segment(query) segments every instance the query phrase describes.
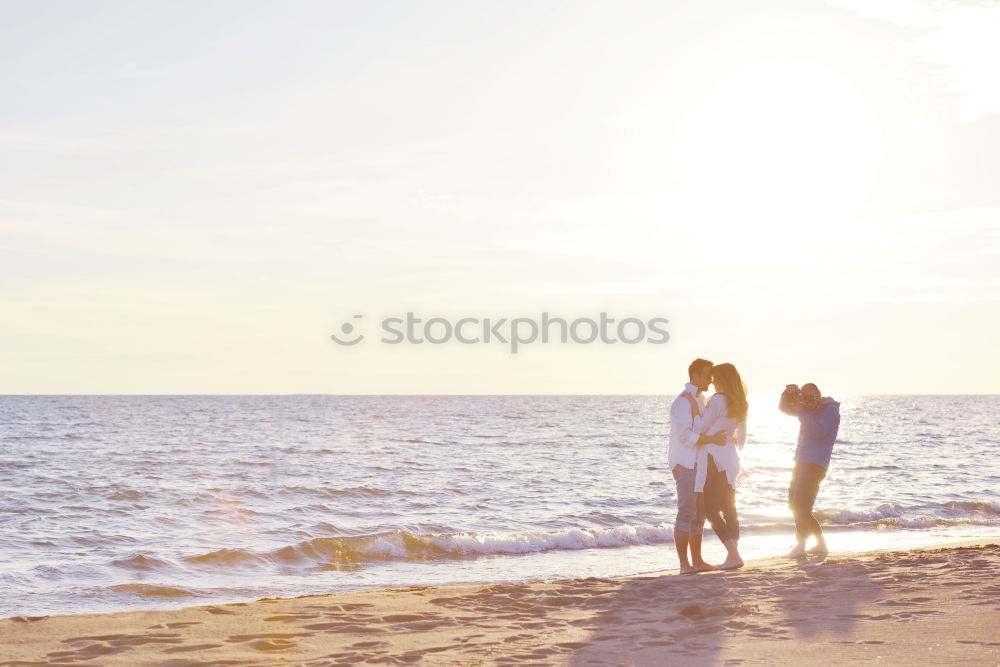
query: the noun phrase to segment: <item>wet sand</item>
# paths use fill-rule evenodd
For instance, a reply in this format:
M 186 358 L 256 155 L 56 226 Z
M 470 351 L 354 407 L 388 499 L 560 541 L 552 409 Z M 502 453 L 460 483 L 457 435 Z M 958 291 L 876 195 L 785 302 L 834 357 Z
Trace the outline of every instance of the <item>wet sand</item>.
M 391 589 L 185 608 L 181 610 L 0 619 L 0 667 L 71 665 L 157 665 L 177 667 L 200 665 L 265 665 L 430 664 L 661 665 L 673 662 L 687 665 L 804 663 L 853 664 L 863 660 L 894 664 L 952 663 L 994 665 L 1000 663 L 1000 544 L 981 544 L 889 552 L 841 553 L 795 560 L 772 558 L 749 562 L 744 570 L 677 577 L 671 573 L 612 579 L 593 578 L 545 583 Z

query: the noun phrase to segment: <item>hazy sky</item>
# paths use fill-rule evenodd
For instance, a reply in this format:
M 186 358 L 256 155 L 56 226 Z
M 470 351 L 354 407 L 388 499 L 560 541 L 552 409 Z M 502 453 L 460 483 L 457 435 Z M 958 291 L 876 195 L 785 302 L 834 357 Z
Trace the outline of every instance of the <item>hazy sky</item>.
M 775 392 L 787 382 L 817 381 L 825 393 L 1000 393 L 1000 85 L 1000 9 L 993 3 L 842 0 L 769 2 L 171 2 L 0 2 L 0 393 L 675 393 L 695 355 L 737 364 L 752 392 Z M 424 316 L 539 317 L 542 310 L 565 317 L 667 317 L 671 339 L 666 345 L 530 345 L 514 356 L 502 345 L 383 345 L 371 336 L 355 347 L 338 347 L 328 336 L 358 313 L 366 325 L 408 311 Z

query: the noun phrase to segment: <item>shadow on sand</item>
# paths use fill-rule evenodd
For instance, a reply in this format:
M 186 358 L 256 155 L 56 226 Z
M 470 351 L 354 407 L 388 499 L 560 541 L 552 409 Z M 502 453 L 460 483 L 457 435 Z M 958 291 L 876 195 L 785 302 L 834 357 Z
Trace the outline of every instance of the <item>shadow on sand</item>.
M 731 572 L 714 572 L 690 576 L 647 576 L 626 581 L 605 600 L 606 608 L 592 618 L 591 637 L 576 650 L 568 663 L 575 666 L 619 664 L 638 665 L 686 664 L 691 665 L 740 664 L 743 660 L 733 648 L 745 641 L 790 642 L 822 636 L 831 640 L 852 643 L 852 630 L 863 617 L 860 607 L 877 599 L 883 587 L 871 578 L 864 564 L 851 560 L 810 558 L 793 560 L 770 559 L 757 568 Z

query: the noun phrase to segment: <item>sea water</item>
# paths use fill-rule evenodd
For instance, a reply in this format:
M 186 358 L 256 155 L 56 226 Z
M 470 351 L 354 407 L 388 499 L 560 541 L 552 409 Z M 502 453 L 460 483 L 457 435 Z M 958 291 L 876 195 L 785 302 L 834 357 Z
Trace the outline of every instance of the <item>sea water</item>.
M 671 396 L 289 396 L 0 396 L 0 617 L 184 606 L 372 588 L 626 575 L 677 568 L 671 533 L 675 508 L 674 484 L 666 464 Z M 1000 538 L 1000 396 L 868 396 L 842 397 L 840 434 L 815 507 L 834 551 L 916 546 L 959 539 Z M 798 422 L 778 412 L 776 396 L 751 396 L 747 443 L 741 455 L 748 476 L 736 496 L 742 528 L 741 550 L 747 558 L 779 554 L 793 546 L 793 523 L 786 503 Z M 709 560 L 721 560 L 724 551 L 708 529 L 704 547 Z

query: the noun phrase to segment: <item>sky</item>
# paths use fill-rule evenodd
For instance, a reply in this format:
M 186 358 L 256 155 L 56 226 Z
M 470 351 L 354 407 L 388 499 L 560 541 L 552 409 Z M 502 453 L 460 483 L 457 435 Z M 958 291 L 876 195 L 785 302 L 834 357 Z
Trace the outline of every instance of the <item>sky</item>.
M 1000 62 L 1000 8 L 994 3 L 842 0 L 650 2 L 30 2 L 0 1 L 0 394 L 496 393 L 671 394 L 680 390 L 693 357 L 736 364 L 751 393 L 775 393 L 787 383 L 816 382 L 825 394 L 1000 393 L 1000 115 L 994 63 Z M 664 344 L 527 343 L 514 355 L 504 344 L 386 344 L 377 337 L 380 321 L 409 312 L 423 318 L 527 318 L 667 318 L 670 339 Z M 350 321 L 366 338 L 358 345 L 340 346 L 329 337 Z

